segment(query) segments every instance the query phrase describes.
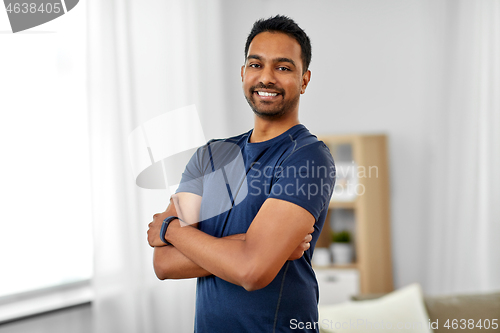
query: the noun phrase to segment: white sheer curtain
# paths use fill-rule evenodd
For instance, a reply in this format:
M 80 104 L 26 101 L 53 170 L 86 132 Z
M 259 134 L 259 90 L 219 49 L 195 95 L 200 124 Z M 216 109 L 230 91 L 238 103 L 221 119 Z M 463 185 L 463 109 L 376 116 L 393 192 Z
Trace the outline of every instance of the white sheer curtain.
M 148 0 L 89 0 L 89 73 L 91 156 L 95 259 L 93 285 L 95 292 L 93 307 L 95 333 L 193 332 L 195 280 L 179 281 L 157 281 L 152 268 L 152 249 L 147 245 L 146 236 L 147 226 L 155 212 L 164 211 L 168 202 L 169 192 L 161 190 L 147 190 L 136 187 L 129 154 L 128 136 L 137 127 L 151 118 L 187 105 L 196 104 L 206 137 L 225 136 L 224 105 L 211 87 L 223 87 L 223 77 L 219 72 L 223 65 L 218 2 Z
M 432 84 L 438 107 L 429 119 L 430 150 L 436 152 L 430 159 L 428 184 L 430 211 L 427 229 L 428 241 L 427 270 L 427 291 L 433 293 L 470 292 L 500 290 L 500 191 L 500 1 L 494 0 L 470 1 L 463 0 L 432 3 L 432 9 L 444 15 L 435 18 L 441 25 L 436 31 L 443 31 L 439 41 L 442 62 L 435 68 L 444 74 Z

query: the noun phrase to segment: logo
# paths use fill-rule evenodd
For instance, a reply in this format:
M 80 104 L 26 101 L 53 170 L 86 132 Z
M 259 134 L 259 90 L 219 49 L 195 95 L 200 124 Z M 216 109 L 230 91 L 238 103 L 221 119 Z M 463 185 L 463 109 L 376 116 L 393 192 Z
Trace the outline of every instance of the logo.
M 193 223 L 208 219 L 228 211 L 243 201 L 248 193 L 246 173 L 242 154 L 238 145 L 220 140 L 206 141 L 198 114 L 195 106 L 191 105 L 165 113 L 147 121 L 132 131 L 129 136 L 129 144 L 132 167 L 136 185 L 144 189 L 165 189 L 172 195 L 180 185 L 182 191 L 198 194 L 203 200 L 197 221 L 190 221 Z M 184 170 L 186 175 L 182 177 Z
M 65 14 L 74 8 L 80 0 L 54 0 L 50 1 L 36 0 L 4 0 L 5 6 L 13 33 L 19 32 L 25 30 L 38 26 L 55 19 Z
M 129 136 L 129 143 L 132 166 L 136 180 L 136 185 L 145 189 L 167 189 L 170 193 L 174 193 L 180 182 L 180 177 L 191 157 L 198 147 L 204 145 L 206 141 L 202 127 L 195 105 L 190 105 L 165 113 L 147 121 L 132 131 Z

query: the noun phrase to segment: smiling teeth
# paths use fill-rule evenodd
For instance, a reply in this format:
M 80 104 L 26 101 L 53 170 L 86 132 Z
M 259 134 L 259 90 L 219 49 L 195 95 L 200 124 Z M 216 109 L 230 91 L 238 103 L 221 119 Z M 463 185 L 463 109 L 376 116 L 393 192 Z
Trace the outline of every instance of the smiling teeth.
M 266 92 L 258 91 L 259 96 L 277 96 L 277 93 L 270 93 Z

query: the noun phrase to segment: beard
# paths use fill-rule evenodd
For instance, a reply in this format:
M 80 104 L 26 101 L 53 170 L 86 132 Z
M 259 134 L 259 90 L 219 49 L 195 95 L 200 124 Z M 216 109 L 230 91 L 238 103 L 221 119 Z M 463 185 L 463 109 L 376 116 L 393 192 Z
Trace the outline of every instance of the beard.
M 245 95 L 246 100 L 253 111 L 258 117 L 271 120 L 280 118 L 284 115 L 290 110 L 294 109 L 298 102 L 301 94 L 299 94 L 290 100 L 285 100 L 285 91 L 281 89 L 272 86 L 266 86 L 262 84 L 256 86 L 250 87 L 249 92 L 249 96 Z M 255 99 L 254 93 L 257 88 L 268 89 L 272 89 L 278 92 L 282 99 L 280 103 L 265 101 L 259 101 L 258 103 L 265 107 L 261 107 L 257 106 L 257 102 Z M 276 104 L 270 108 L 266 108 L 265 105 Z

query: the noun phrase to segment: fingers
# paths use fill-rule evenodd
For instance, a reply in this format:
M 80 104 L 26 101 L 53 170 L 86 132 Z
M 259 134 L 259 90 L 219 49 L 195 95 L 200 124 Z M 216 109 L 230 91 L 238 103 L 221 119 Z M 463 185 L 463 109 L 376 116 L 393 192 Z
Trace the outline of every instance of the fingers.
M 302 243 L 300 245 L 301 249 L 305 252 L 306 251 L 310 248 L 310 243 L 312 240 L 312 235 L 310 234 L 308 234 L 304 239 Z
M 311 242 L 310 238 L 308 241 L 307 237 L 302 241 L 304 242 L 300 243 L 297 249 L 299 250 L 306 251 L 310 248 L 310 240 Z

